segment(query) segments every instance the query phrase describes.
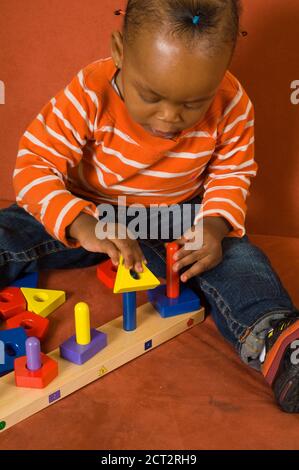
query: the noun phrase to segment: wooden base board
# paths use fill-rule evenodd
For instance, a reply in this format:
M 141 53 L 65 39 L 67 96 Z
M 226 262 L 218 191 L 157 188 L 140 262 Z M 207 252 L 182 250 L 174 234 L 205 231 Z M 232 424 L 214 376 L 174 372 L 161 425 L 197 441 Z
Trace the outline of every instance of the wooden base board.
M 48 354 L 58 362 L 59 376 L 44 389 L 30 389 L 15 387 L 14 372 L 0 378 L 0 432 L 5 430 L 19 422 L 83 387 L 93 381 L 105 375 L 115 369 L 203 321 L 204 317 L 204 309 L 164 319 L 156 311 L 151 304 L 147 303 L 137 309 L 137 320 L 138 328 L 132 332 L 125 332 L 122 328 L 122 316 L 102 326 L 98 329 L 108 335 L 108 346 L 87 362 L 81 366 L 73 364 L 61 358 L 58 349 Z

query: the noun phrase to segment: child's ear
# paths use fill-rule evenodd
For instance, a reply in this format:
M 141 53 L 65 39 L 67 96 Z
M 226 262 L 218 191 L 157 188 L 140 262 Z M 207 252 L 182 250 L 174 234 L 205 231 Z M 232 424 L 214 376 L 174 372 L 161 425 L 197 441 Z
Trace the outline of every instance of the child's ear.
M 120 31 L 116 31 L 112 33 L 111 40 L 111 52 L 114 63 L 116 67 L 120 69 L 122 68 L 123 58 L 123 36 L 121 32 Z

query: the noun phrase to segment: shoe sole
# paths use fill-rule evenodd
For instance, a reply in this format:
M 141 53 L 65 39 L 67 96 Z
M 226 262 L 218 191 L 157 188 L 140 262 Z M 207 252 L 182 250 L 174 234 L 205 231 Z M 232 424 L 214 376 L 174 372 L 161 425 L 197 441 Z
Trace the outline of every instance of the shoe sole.
M 284 374 L 280 374 L 277 378 L 274 383 L 273 388 L 274 393 L 277 401 L 280 407 L 284 412 L 291 413 L 299 413 L 299 378 L 298 373 L 291 377 L 288 375 L 287 379 Z

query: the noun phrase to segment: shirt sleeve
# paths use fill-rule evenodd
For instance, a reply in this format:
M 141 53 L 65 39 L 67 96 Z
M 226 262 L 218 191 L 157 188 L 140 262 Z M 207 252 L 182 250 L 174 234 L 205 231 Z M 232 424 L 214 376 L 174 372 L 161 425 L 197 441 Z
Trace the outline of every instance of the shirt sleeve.
M 200 211 L 195 220 L 195 224 L 207 216 L 223 217 L 230 223 L 233 229 L 227 236 L 232 237 L 241 237 L 245 235 L 245 221 L 247 209 L 246 201 L 252 178 L 256 176 L 258 166 L 254 158 L 254 108 L 248 96 L 239 83 L 239 90 L 226 108 L 218 125 L 218 136 L 215 151 L 206 170 L 206 175 L 204 183 L 204 192 Z
M 93 203 L 75 196 L 66 189 L 68 168 L 78 165 L 83 155 L 82 149 L 88 140 L 93 136 L 99 106 L 97 94 L 86 87 L 84 79 L 84 70 L 81 70 L 68 85 L 46 104 L 24 133 L 20 141 L 18 154 L 13 178 L 13 182 L 17 203 L 43 224 L 49 234 L 69 247 L 78 247 L 80 243 L 67 239 L 65 231 L 67 226 L 73 222 L 80 212 L 85 212 L 97 217 L 96 207 Z

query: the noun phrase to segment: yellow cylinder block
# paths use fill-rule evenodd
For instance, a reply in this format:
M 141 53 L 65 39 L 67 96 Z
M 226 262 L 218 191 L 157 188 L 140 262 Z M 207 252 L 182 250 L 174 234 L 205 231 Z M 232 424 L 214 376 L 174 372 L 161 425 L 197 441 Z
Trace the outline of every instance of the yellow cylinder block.
M 82 345 L 87 345 L 91 342 L 90 331 L 90 320 L 89 307 L 85 302 L 81 302 L 75 305 L 75 322 L 76 338 L 77 344 Z

